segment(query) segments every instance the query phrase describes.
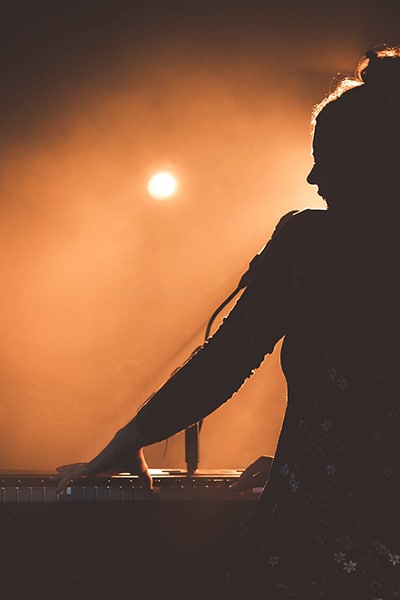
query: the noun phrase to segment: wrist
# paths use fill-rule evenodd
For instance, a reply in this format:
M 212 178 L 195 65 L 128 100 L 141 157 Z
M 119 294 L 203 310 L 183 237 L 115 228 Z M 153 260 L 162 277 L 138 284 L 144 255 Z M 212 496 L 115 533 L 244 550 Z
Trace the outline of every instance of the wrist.
M 120 443 L 129 447 L 133 452 L 138 451 L 144 446 L 146 445 L 145 441 L 144 436 L 141 430 L 136 417 L 135 417 L 118 431 L 116 435 L 120 440 Z

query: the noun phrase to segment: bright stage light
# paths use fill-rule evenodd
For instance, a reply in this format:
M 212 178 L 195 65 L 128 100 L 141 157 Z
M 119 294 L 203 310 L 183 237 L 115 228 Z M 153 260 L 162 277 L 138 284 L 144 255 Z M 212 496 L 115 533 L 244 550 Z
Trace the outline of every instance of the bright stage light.
M 176 190 L 177 186 L 177 182 L 175 178 L 171 173 L 165 172 L 159 172 L 152 176 L 149 181 L 147 187 L 148 192 L 152 198 L 161 200 L 170 197 Z

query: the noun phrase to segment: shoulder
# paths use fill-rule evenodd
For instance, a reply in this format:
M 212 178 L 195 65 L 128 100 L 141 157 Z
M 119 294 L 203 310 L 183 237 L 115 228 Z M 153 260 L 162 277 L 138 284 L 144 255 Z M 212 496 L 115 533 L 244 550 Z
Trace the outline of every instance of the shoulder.
M 311 232 L 316 227 L 324 225 L 328 213 L 327 209 L 321 209 L 305 208 L 307 209 L 295 210 L 290 211 L 282 216 L 275 227 L 273 235 L 279 235 L 284 233 L 295 232 L 302 233 Z
M 309 254 L 315 251 L 316 245 L 319 246 L 324 235 L 327 212 L 325 209 L 305 209 L 289 211 L 282 216 L 275 227 L 272 235 L 266 244 L 249 265 L 253 271 L 255 265 L 260 265 L 262 271 L 292 263 L 295 261 L 306 259 Z
M 323 238 L 326 227 L 329 220 L 328 215 L 328 211 L 324 209 L 308 209 L 294 210 L 283 215 L 276 225 L 268 245 L 271 249 L 282 250 L 292 253 L 300 249 L 311 248 Z

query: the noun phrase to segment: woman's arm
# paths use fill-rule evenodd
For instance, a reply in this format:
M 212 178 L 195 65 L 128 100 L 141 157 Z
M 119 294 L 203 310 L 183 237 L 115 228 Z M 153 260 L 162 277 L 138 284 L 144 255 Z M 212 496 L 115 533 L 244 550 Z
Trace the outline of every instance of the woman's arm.
M 291 262 L 298 253 L 298 236 L 285 235 L 286 223 L 271 239 L 254 276 L 230 313 L 223 321 L 219 328 L 164 384 L 138 411 L 133 419 L 118 431 L 106 447 L 88 463 L 63 467 L 63 473 L 57 476 L 59 489 L 65 486 L 65 482 L 80 476 L 112 471 L 116 473 L 124 470 L 139 474 L 148 473 L 142 450 L 143 447 L 166 439 L 206 417 L 233 396 L 261 363 L 267 353 L 271 353 L 276 343 L 286 332 L 293 306 L 291 278 Z

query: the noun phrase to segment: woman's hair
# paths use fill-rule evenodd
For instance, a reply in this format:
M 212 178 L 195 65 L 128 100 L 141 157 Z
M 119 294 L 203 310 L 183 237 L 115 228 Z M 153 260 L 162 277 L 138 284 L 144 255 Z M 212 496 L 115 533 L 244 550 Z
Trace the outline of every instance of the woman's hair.
M 343 160 L 362 165 L 366 184 L 375 190 L 380 189 L 383 194 L 398 192 L 400 179 L 399 162 L 400 134 L 400 46 L 381 46 L 368 51 L 360 60 L 353 77 L 344 77 L 334 88 L 314 109 L 312 115 L 312 130 L 314 135 L 317 126 L 319 143 L 326 144 L 329 149 L 341 156 Z
M 312 124 L 314 128 L 318 117 L 327 105 L 342 98 L 343 94 L 361 86 L 365 86 L 363 91 L 360 90 L 356 93 L 360 96 L 360 92 L 366 97 L 364 102 L 368 103 L 368 95 L 370 99 L 379 97 L 383 103 L 392 104 L 393 111 L 397 108 L 400 97 L 400 45 L 392 46 L 382 45 L 369 50 L 360 60 L 355 71 L 354 76 L 346 76 L 337 81 L 326 97 L 313 108 L 312 115 Z M 364 101 L 360 98 L 360 104 Z M 343 100 L 348 100 L 348 96 Z

